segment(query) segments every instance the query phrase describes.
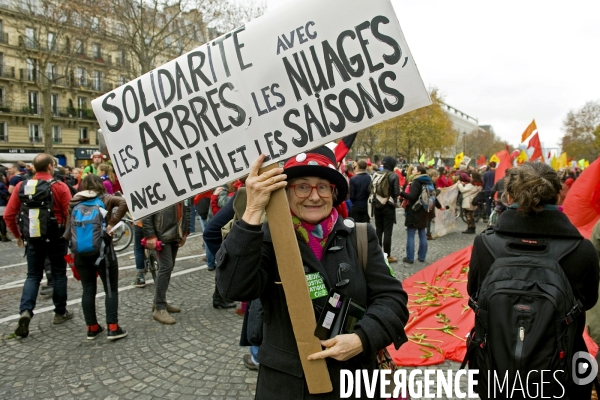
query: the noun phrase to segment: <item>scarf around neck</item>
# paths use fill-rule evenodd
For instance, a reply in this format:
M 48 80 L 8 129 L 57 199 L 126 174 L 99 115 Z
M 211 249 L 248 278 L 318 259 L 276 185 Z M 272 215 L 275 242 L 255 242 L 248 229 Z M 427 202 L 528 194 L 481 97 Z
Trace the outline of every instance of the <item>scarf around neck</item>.
M 327 241 L 329 235 L 333 229 L 338 218 L 338 211 L 333 207 L 332 210 L 328 217 L 319 223 L 315 224 L 311 224 L 301 220 L 290 210 L 292 217 L 294 228 L 308 245 L 319 261 L 322 259 L 324 247 Z

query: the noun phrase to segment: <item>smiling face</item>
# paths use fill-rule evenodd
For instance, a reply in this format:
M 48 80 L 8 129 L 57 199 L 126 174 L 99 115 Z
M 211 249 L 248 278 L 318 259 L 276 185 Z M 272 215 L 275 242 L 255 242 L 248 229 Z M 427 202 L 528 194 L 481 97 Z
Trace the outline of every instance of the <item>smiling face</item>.
M 310 196 L 306 198 L 298 198 L 293 187 L 288 187 L 287 192 L 288 202 L 293 213 L 301 220 L 311 224 L 317 224 L 326 218 L 331 212 L 333 205 L 333 196 L 322 198 L 318 195 L 316 188 L 312 190 Z M 330 184 L 328 180 L 316 177 L 303 177 L 294 179 L 287 184 L 290 186 L 300 184 L 306 184 L 312 186 L 317 186 L 320 184 Z

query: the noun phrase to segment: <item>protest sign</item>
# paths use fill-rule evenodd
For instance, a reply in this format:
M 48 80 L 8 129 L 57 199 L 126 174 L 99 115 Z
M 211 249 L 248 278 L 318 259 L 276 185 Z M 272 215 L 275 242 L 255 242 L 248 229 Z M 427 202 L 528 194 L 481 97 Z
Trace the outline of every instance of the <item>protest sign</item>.
M 439 189 L 439 193 L 436 197 L 442 206 L 442 209 L 435 209 L 435 222 L 433 236 L 435 238 L 441 237 L 449 233 L 454 231 L 456 218 L 456 204 L 459 191 L 458 188 L 458 184 L 454 184 L 453 186 Z M 446 211 L 445 206 L 451 206 Z
M 267 166 L 382 121 L 430 104 L 429 98 L 389 0 L 362 1 L 358 0 L 306 0 L 288 3 L 247 24 L 203 45 L 92 101 L 110 155 L 130 209 L 136 220 L 199 193 L 246 175 L 252 162 L 261 152 L 267 155 Z

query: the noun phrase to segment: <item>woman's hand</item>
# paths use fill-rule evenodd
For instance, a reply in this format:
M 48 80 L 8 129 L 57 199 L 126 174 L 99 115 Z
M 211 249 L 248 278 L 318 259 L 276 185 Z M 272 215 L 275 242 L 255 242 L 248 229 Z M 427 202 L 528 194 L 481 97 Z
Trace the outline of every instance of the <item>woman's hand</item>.
M 245 182 L 247 195 L 247 200 L 246 209 L 242 218 L 246 222 L 250 224 L 256 225 L 260 224 L 261 217 L 266 207 L 269 202 L 271 193 L 281 188 L 284 188 L 287 184 L 285 180 L 287 176 L 282 173 L 284 168 L 275 168 L 259 175 L 258 173 L 265 157 L 262 153 L 252 166 L 248 177 Z
M 321 341 L 321 343 L 326 349 L 318 353 L 313 354 L 308 357 L 309 362 L 311 360 L 323 359 L 329 357 L 339 361 L 345 361 L 363 352 L 363 347 L 360 338 L 357 334 L 353 333 L 351 334 L 344 334 L 338 335 L 331 339 L 325 341 Z

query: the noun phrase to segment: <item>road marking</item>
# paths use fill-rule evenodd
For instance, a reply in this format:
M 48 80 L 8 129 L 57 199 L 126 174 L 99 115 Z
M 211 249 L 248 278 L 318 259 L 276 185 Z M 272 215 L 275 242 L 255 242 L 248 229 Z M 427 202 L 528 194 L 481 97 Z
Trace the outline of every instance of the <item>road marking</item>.
M 172 273 L 171 277 L 179 276 L 198 271 L 207 268 L 207 264 L 201 266 L 188 269 Z M 51 311 L 54 311 L 55 307 L 54 305 L 35 310 L 35 315 Z M 21 315 L 16 314 L 11 316 L 0 319 L 0 324 L 6 322 L 19 319 Z M 81 303 L 81 297 L 76 299 L 67 301 L 67 306 Z M 121 292 L 133 289 L 136 289 L 136 287 L 129 285 L 118 289 L 118 292 Z M 99 293 L 96 295 L 96 299 L 104 297 L 106 293 Z M 145 282 L 148 283 L 152 283 L 154 282 L 151 278 Z
M 14 289 L 15 288 L 22 287 L 26 279 L 22 279 L 24 280 L 13 281 L 0 286 L 0 290 Z M 181 261 L 199 257 L 205 256 L 205 253 L 202 254 L 198 255 L 186 256 L 178 258 L 174 261 Z M 135 269 L 136 265 L 132 265 L 125 266 L 117 268 L 120 270 Z M 42 279 L 39 284 L 47 283 L 47 279 Z M 67 275 L 68 279 L 74 277 L 71 275 Z M 70 267 L 66 270 L 70 271 Z
M 10 265 L 0 266 L 0 269 L 5 269 L 20 266 L 27 265 L 27 261 L 22 263 L 12 264 Z M 201 233 L 197 233 L 199 234 L 195 234 L 189 235 L 187 239 L 191 239 L 197 237 L 201 237 L 204 235 Z M 118 253 L 117 257 L 122 257 L 126 255 L 129 255 L 134 253 L 134 251 L 127 251 L 129 252 L 122 253 Z

